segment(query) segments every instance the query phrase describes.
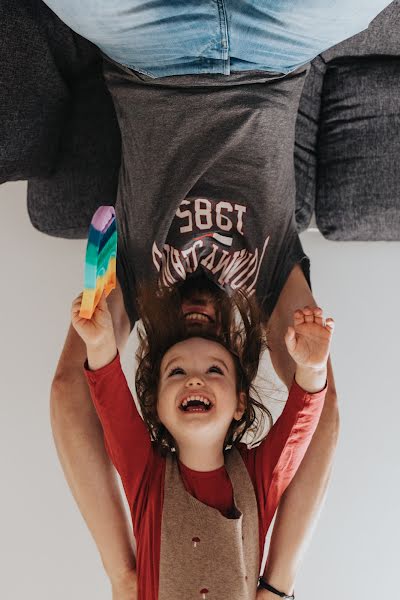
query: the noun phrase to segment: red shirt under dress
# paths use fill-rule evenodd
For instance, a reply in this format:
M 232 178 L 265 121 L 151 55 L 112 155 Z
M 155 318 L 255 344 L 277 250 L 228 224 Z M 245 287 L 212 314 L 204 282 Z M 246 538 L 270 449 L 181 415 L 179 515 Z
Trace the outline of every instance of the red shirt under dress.
M 137 546 L 137 570 L 139 599 L 144 600 L 158 600 L 161 531 L 165 467 L 165 459 L 159 455 L 152 445 L 149 433 L 137 409 L 120 364 L 119 352 L 111 363 L 95 371 L 90 371 L 86 360 L 84 368 L 92 399 L 103 428 L 106 449 L 121 478 L 130 509 Z M 263 556 L 265 538 L 280 499 L 296 472 L 307 449 L 318 423 L 328 386 L 319 392 L 311 394 L 303 390 L 293 378 L 287 401 L 281 414 L 260 445 L 251 449 L 241 442 L 237 446 L 254 486 L 259 511 L 259 535 L 260 569 Z M 200 501 L 228 515 L 233 503 L 233 488 L 224 466 L 209 472 L 197 472 L 178 462 L 185 489 Z

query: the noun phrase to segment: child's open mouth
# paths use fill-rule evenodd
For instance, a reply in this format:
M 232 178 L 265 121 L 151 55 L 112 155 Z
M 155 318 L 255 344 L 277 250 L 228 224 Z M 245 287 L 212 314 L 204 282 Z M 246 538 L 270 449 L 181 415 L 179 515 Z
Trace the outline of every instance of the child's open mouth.
M 212 408 L 212 404 L 209 399 L 200 395 L 194 395 L 185 398 L 182 402 L 179 408 L 184 412 L 192 413 L 195 412 L 209 412 Z

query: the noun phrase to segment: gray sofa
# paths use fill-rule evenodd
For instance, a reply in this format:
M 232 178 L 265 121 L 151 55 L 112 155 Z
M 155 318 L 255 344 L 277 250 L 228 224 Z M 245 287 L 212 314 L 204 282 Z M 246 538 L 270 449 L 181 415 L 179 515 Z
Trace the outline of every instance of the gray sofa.
M 120 135 L 111 98 L 105 86 L 101 70 L 101 56 L 96 47 L 70 30 L 39 0 L 1 0 L 0 21 L 4 34 L 0 39 L 0 182 L 23 179 L 28 181 L 27 207 L 33 227 L 46 234 L 66 238 L 85 238 L 92 214 L 100 204 L 115 204 L 121 148 Z M 314 210 L 317 225 L 323 236 L 331 240 L 400 240 L 400 0 L 394 0 L 370 25 L 368 29 L 314 58 L 305 83 L 298 112 L 294 153 L 296 172 L 296 219 L 299 233 L 308 228 Z
M 307 228 L 314 208 L 317 226 L 325 238 L 332 240 L 400 240 L 400 1 L 394 1 L 377 16 L 368 29 L 330 49 L 314 59 L 305 83 L 297 117 L 295 157 L 297 194 L 296 205 L 296 218 L 300 232 Z

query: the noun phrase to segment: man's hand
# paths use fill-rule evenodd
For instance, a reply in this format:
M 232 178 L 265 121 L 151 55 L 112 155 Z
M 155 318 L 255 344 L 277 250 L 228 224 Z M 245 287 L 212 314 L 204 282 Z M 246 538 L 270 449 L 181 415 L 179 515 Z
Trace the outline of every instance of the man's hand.
M 123 579 L 118 582 L 112 582 L 112 600 L 137 600 L 137 575 L 135 570 L 131 572 L 126 574 Z

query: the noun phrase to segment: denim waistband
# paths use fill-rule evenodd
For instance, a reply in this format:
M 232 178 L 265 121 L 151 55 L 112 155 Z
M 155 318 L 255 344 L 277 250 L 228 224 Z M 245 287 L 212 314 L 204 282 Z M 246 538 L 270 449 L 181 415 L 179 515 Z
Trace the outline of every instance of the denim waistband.
M 235 71 L 262 70 L 286 74 L 307 63 L 324 50 L 365 29 L 373 18 L 390 2 L 383 0 L 187 0 L 154 0 L 147 2 L 140 0 L 115 0 L 111 3 L 100 0 L 45 0 L 52 10 L 75 31 L 93 42 L 107 55 L 117 62 L 153 78 L 175 75 L 213 73 L 228 75 Z

